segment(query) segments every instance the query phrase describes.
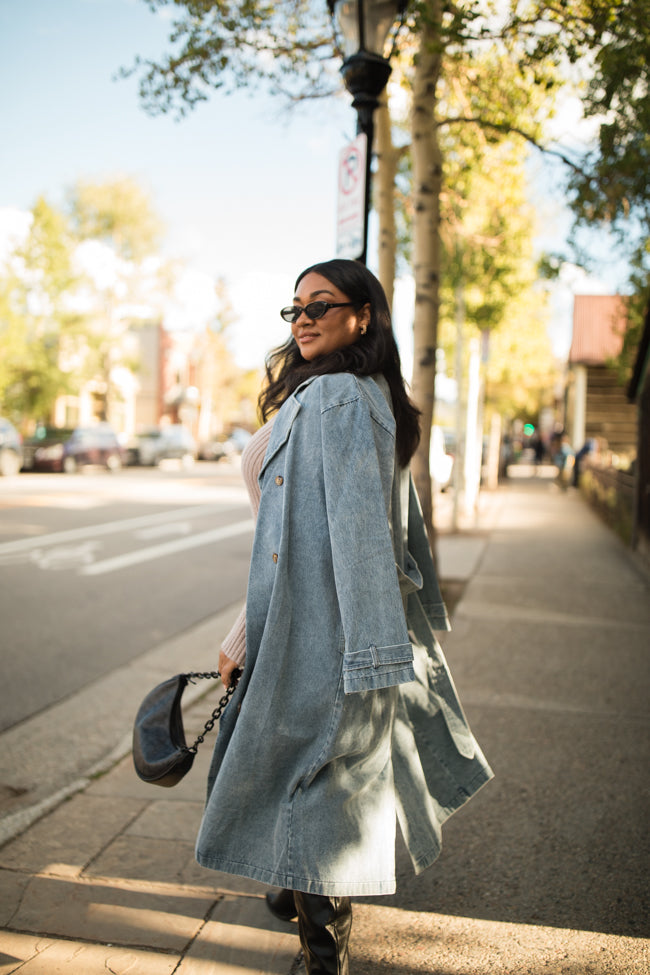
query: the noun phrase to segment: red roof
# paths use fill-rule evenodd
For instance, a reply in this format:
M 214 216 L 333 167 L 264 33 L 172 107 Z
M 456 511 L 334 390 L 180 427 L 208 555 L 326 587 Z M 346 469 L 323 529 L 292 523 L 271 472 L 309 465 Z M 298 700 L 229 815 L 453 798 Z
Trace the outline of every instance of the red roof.
M 596 365 L 605 364 L 620 353 L 627 324 L 627 298 L 620 295 L 576 295 L 574 299 L 573 332 L 568 363 L 575 364 Z

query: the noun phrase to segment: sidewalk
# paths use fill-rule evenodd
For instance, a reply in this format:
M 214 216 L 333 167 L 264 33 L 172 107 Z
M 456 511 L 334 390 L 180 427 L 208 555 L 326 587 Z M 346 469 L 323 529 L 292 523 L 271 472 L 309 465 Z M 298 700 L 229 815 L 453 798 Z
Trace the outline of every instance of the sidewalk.
M 468 583 L 443 644 L 474 730 L 497 774 L 496 779 L 443 828 L 445 845 L 440 861 L 416 880 L 398 851 L 398 894 L 355 904 L 350 975 L 649 975 L 650 966 L 648 799 L 650 623 L 650 587 L 628 552 L 573 492 L 559 492 L 551 483 L 535 480 L 508 485 L 483 498 L 477 523 L 454 535 L 440 521 L 439 558 L 443 577 Z M 171 791 L 144 785 L 135 777 L 129 754 L 0 848 L 0 975 L 19 971 L 23 975 L 172 975 L 297 975 L 301 970 L 296 926 L 275 921 L 265 908 L 263 886 L 201 869 L 192 856 L 211 748 L 207 743 L 187 778 Z M 199 667 L 230 620 L 225 616 L 196 632 L 205 636 Z M 172 647 L 152 653 L 150 674 L 183 669 L 184 657 L 171 667 Z M 188 709 L 187 737 L 200 729 L 215 694 Z

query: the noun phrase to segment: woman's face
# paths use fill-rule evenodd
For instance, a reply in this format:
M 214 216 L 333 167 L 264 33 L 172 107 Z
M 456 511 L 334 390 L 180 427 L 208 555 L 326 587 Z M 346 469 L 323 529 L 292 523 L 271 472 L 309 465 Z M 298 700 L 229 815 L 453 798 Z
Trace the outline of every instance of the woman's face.
M 362 333 L 362 328 L 367 327 L 370 320 L 370 305 L 366 303 L 358 313 L 351 305 L 335 308 L 329 308 L 321 318 L 311 321 L 304 312 L 291 326 L 293 335 L 303 358 L 308 361 L 352 344 L 358 340 Z M 336 303 L 349 301 L 349 297 L 323 276 L 311 271 L 301 279 L 294 297 L 294 306 L 303 307 L 316 300 Z

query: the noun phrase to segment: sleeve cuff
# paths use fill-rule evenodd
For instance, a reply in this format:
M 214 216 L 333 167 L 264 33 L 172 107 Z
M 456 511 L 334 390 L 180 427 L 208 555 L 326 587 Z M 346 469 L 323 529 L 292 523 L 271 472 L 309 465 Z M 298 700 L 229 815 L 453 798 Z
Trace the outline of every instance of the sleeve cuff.
M 345 694 L 394 686 L 416 680 L 413 665 L 413 649 L 410 643 L 391 646 L 379 647 L 372 645 L 363 649 L 345 652 L 343 664 L 344 690 Z

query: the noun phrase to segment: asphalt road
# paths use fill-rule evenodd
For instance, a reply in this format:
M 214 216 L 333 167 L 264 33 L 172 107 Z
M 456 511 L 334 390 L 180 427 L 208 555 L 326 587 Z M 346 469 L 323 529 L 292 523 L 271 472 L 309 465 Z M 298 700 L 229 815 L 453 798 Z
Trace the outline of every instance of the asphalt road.
M 76 475 L 21 474 L 16 478 L 0 479 L 0 657 L 3 666 L 0 687 L 0 732 L 39 714 L 150 650 L 244 597 L 253 527 L 247 499 L 237 467 L 223 461 L 219 464 L 198 464 L 189 472 L 171 463 L 161 470 L 131 468 L 115 474 L 89 471 Z

